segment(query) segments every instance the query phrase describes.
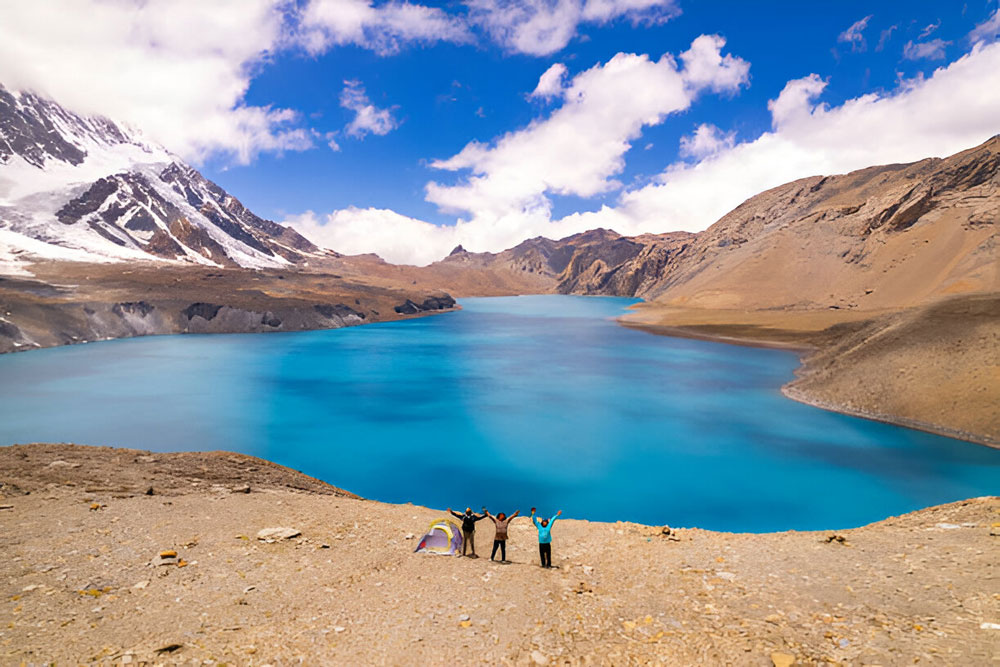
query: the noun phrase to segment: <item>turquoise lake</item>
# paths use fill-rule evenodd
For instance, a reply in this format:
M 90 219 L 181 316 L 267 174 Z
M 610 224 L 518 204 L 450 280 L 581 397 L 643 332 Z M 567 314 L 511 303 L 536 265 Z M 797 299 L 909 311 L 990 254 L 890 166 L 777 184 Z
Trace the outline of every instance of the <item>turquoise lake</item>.
M 167 451 L 225 449 L 270 459 L 375 500 L 509 512 L 536 506 L 543 515 L 562 509 L 567 517 L 638 522 L 749 532 L 852 527 L 930 505 L 1000 492 L 1000 451 L 952 439 L 823 411 L 784 398 L 779 392 L 799 362 L 793 353 L 655 336 L 620 327 L 611 320 L 635 300 L 603 297 L 530 296 L 524 297 L 461 299 L 462 311 L 429 317 L 336 330 L 264 335 L 192 335 L 137 338 L 0 356 L 0 442 L 61 441 Z

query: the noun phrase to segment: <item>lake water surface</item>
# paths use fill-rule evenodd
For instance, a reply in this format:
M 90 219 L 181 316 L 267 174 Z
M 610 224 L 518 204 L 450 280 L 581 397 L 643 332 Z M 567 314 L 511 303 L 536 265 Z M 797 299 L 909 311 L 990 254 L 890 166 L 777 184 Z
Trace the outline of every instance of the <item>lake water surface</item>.
M 621 327 L 610 320 L 635 300 L 597 297 L 532 296 L 461 300 L 463 311 L 418 319 L 328 331 L 258 335 L 163 336 L 104 342 L 0 356 L 0 444 L 41 441 L 123 446 L 162 451 L 226 449 L 268 458 L 364 496 L 384 501 L 510 512 L 536 505 L 544 515 L 563 508 L 565 516 L 601 520 L 626 520 L 739 531 L 846 528 L 938 503 L 1000 492 L 1000 451 L 947 438 L 823 411 L 788 400 L 779 393 L 799 362 L 793 353 L 655 336 Z

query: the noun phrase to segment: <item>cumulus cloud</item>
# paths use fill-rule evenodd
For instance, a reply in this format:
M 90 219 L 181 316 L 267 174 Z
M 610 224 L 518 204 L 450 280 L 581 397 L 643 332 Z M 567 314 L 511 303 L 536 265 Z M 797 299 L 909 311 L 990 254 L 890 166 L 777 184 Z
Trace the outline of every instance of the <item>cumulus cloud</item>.
M 945 49 L 951 42 L 939 38 L 925 42 L 918 42 L 908 41 L 904 47 L 903 53 L 903 57 L 910 60 L 918 60 L 922 59 L 935 60 L 940 60 L 945 58 Z
M 868 15 L 854 23 L 839 35 L 837 41 L 850 44 L 852 51 L 861 52 L 866 50 L 867 45 L 863 33 L 873 15 Z
M 440 226 L 409 217 L 387 209 L 349 207 L 326 215 L 319 215 L 311 211 L 285 219 L 284 224 L 290 225 L 314 242 L 345 254 L 360 254 L 375 252 L 385 260 L 393 263 L 425 265 L 442 258 L 457 245 L 465 230 L 458 226 Z
M 574 215 L 559 221 L 561 228 L 609 227 L 623 233 L 703 229 L 752 195 L 793 180 L 812 175 L 841 173 L 873 165 L 914 161 L 933 156 L 946 156 L 981 143 L 998 132 L 1000 113 L 1000 87 L 986 85 L 1000 69 L 1000 43 L 978 48 L 929 77 L 903 82 L 894 94 L 868 94 L 831 107 L 818 101 L 827 84 L 816 74 L 788 82 L 777 98 L 770 103 L 773 129 L 752 141 L 737 144 L 690 166 L 682 163 L 669 166 L 653 184 L 624 193 L 617 204 L 597 212 Z
M 441 9 L 421 5 L 395 1 L 376 6 L 369 0 L 311 0 L 302 11 L 299 23 L 298 41 L 312 54 L 322 53 L 333 46 L 352 44 L 386 55 L 398 52 L 403 45 L 410 43 L 430 44 L 437 42 L 468 43 L 474 39 L 462 17 L 450 15 Z
M 587 22 L 601 24 L 620 18 L 630 19 L 635 23 L 660 23 L 680 13 L 674 0 L 566 0 L 468 0 L 469 20 L 484 31 L 496 42 L 510 51 L 538 56 L 549 55 L 564 48 L 576 34 L 580 25 Z
M 568 71 L 567 67 L 561 63 L 556 63 L 551 66 L 540 76 L 539 81 L 536 87 L 528 97 L 546 99 L 557 97 L 561 94 L 563 86 L 563 81 Z
M 734 147 L 736 132 L 723 133 L 717 126 L 709 124 L 700 124 L 692 135 L 682 137 L 680 141 L 680 156 L 702 159 Z
M 545 205 L 476 216 L 453 225 L 435 225 L 387 211 L 350 209 L 303 222 L 291 220 L 302 232 L 329 247 L 353 252 L 374 251 L 395 262 L 423 264 L 441 258 L 458 243 L 473 251 L 498 251 L 540 234 L 554 239 L 600 226 L 626 234 L 703 229 L 742 202 L 762 191 L 805 176 L 841 173 L 877 164 L 915 161 L 931 156 L 946 156 L 978 144 L 997 133 L 1000 114 L 1000 88 L 988 84 L 1000 69 L 1000 43 L 976 46 L 969 54 L 927 76 L 904 82 L 892 93 L 863 95 L 833 107 L 820 102 L 827 83 L 816 74 L 788 82 L 770 105 L 772 129 L 749 141 L 724 145 L 694 163 L 671 164 L 649 185 L 625 191 L 614 204 L 553 220 Z M 481 146 L 462 157 L 488 175 L 497 173 L 492 163 L 512 132 L 491 146 Z M 531 132 L 561 117 L 558 111 L 520 132 Z M 563 94 L 568 101 L 581 90 L 578 74 Z M 632 56 L 624 59 L 641 70 L 662 65 L 640 58 L 641 63 L 631 62 Z M 611 63 L 588 70 L 595 79 Z M 556 122 L 565 132 L 574 133 L 578 126 Z M 603 190 L 599 177 L 591 182 L 595 190 Z M 570 152 L 565 162 L 572 162 L 580 156 Z M 718 139 L 718 129 L 702 131 Z M 600 134 L 593 137 L 598 143 L 608 138 Z M 530 161 L 522 165 L 531 172 Z
M 979 42 L 990 43 L 997 40 L 1000 35 L 1000 7 L 986 20 L 976 26 L 968 35 L 969 41 L 974 44 Z
M 551 206 L 546 193 L 590 197 L 621 186 L 613 177 L 624 169 L 624 155 L 645 126 L 660 124 L 670 114 L 685 110 L 702 89 L 721 91 L 735 90 L 745 81 L 749 66 L 745 61 L 718 53 L 725 41 L 716 36 L 701 36 L 679 57 L 686 67 L 679 70 L 675 58 L 668 53 L 655 62 L 645 55 L 619 53 L 607 62 L 577 74 L 561 92 L 562 105 L 547 118 L 536 120 L 523 129 L 505 134 L 490 145 L 473 141 L 451 158 L 433 161 L 430 166 L 440 170 L 472 172 L 470 176 L 455 185 L 427 184 L 427 199 L 448 212 L 469 212 L 479 218 L 493 219 L 510 214 L 529 215 L 547 214 Z
M 384 135 L 396 128 L 398 124 L 392 114 L 392 110 L 387 108 L 378 108 L 371 103 L 365 92 L 364 88 L 359 81 L 350 80 L 344 82 L 345 86 L 340 97 L 341 106 L 354 112 L 355 116 L 344 130 L 348 135 L 359 139 L 370 133 L 377 135 Z
M 240 162 L 248 162 L 260 151 L 302 150 L 313 145 L 308 131 L 296 126 L 297 117 L 293 110 L 247 105 L 244 100 L 254 69 L 266 61 L 281 42 L 286 0 L 222 0 L 210 3 L 149 0 L 141 3 L 91 0 L 52 0 L 45 2 L 0 2 L 0 79 L 10 88 L 30 90 L 55 99 L 77 112 L 104 115 L 141 127 L 146 135 L 191 160 L 199 161 L 212 152 L 228 153 Z

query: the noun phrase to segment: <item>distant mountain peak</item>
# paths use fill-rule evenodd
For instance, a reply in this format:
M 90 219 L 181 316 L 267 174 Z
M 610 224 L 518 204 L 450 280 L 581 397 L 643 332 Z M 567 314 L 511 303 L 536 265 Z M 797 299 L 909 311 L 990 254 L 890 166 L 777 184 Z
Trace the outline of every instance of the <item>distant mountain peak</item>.
M 145 139 L 139 131 L 104 117 L 80 115 L 33 93 L 10 90 L 0 85 L 0 230 L 6 229 L 25 239 L 22 249 L 37 257 L 63 257 L 70 250 L 75 258 L 101 261 L 143 258 L 256 268 L 287 266 L 325 252 L 291 229 L 255 215 L 238 200 L 163 147 Z

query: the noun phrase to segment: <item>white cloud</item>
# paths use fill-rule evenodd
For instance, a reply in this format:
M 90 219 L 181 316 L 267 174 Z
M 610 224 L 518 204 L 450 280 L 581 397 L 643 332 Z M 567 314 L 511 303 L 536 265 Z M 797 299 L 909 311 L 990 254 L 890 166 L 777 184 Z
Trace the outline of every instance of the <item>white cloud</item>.
M 709 124 L 700 124 L 692 135 L 682 137 L 680 141 L 680 154 L 685 157 L 691 157 L 702 159 L 732 148 L 735 142 L 735 131 L 724 133 L 716 126 Z
M 348 209 L 320 219 L 310 213 L 306 221 L 291 220 L 302 232 L 326 246 L 348 252 L 374 251 L 393 261 L 422 264 L 441 258 L 458 243 L 473 251 L 499 251 L 536 235 L 557 238 L 600 226 L 626 234 L 703 229 L 742 202 L 764 190 L 805 176 L 842 173 L 872 165 L 915 161 L 931 156 L 946 156 L 981 143 L 1000 130 L 1000 87 L 990 85 L 1000 67 L 1000 43 L 975 47 L 972 52 L 929 76 L 903 83 L 895 93 L 863 95 L 832 108 L 818 101 L 827 84 L 816 74 L 789 82 L 770 105 L 773 129 L 755 139 L 725 147 L 694 164 L 678 163 L 667 168 L 653 184 L 625 192 L 614 206 L 552 220 L 547 206 L 476 216 L 452 226 L 438 226 L 379 209 Z M 489 147 L 480 146 L 474 161 L 491 156 Z M 559 112 L 521 132 L 552 121 Z M 577 89 L 579 74 L 568 90 Z M 659 65 L 645 59 L 644 68 Z M 588 70 L 595 74 L 608 65 Z M 521 166 L 531 170 L 530 161 Z
M 893 95 L 871 94 L 852 99 L 835 108 L 816 102 L 826 85 L 817 74 L 788 82 L 777 99 L 769 104 L 774 129 L 749 142 L 736 144 L 693 165 L 675 164 L 664 171 L 656 183 L 623 194 L 616 206 L 559 220 L 559 226 L 580 228 L 609 227 L 622 233 L 661 232 L 676 230 L 700 231 L 750 197 L 765 190 L 810 175 L 835 174 L 879 164 L 916 161 L 931 156 L 947 156 L 979 144 L 1000 131 L 1000 87 L 989 84 L 1000 70 L 1000 44 L 978 48 L 928 77 L 903 83 Z
M 539 81 L 536 87 L 529 97 L 536 98 L 547 99 L 560 96 L 563 88 L 563 81 L 568 71 L 566 66 L 561 63 L 556 63 L 551 66 L 540 76 Z
M 290 110 L 247 105 L 244 100 L 254 68 L 265 62 L 280 43 L 287 0 L 222 0 L 210 3 L 151 0 L 141 3 L 89 0 L 49 0 L 45 2 L 0 2 L 0 79 L 10 88 L 31 90 L 51 98 L 80 113 L 105 115 L 140 127 L 146 135 L 191 160 L 198 161 L 213 152 L 225 152 L 244 163 L 261 151 L 302 150 L 312 145 L 309 133 L 295 125 L 296 114 Z
M 376 252 L 387 261 L 395 263 L 424 265 L 442 258 L 459 243 L 459 228 L 450 226 L 438 226 L 385 209 L 351 207 L 320 216 L 311 211 L 285 219 L 284 224 L 291 226 L 314 242 L 345 254 L 360 254 Z
M 894 24 L 888 28 L 881 31 L 879 40 L 875 50 L 878 52 L 882 52 L 885 46 L 891 38 L 893 32 L 898 29 L 898 25 Z
M 940 60 L 945 58 L 945 48 L 952 42 L 938 38 L 927 42 L 918 42 L 908 41 L 904 47 L 903 53 L 903 57 L 910 60 L 928 59 L 929 60 Z
M 586 0 L 582 13 L 583 20 L 603 23 L 624 17 L 629 18 L 634 23 L 661 23 L 680 15 L 680 10 L 675 0 Z
M 427 199 L 447 211 L 472 213 L 475 218 L 493 220 L 509 215 L 547 215 L 550 205 L 546 193 L 590 197 L 621 186 L 612 178 L 624 168 L 624 155 L 645 126 L 659 124 L 670 114 L 686 109 L 701 90 L 733 91 L 745 81 L 749 65 L 745 61 L 718 53 L 725 41 L 715 36 L 700 36 L 679 58 L 686 66 L 680 70 L 670 53 L 653 62 L 648 56 L 619 53 L 606 63 L 577 74 L 562 91 L 562 105 L 547 118 L 536 120 L 523 129 L 503 135 L 491 145 L 472 141 L 456 156 L 431 163 L 434 168 L 452 171 L 470 170 L 471 176 L 452 187 L 434 182 L 427 184 Z
M 935 23 L 929 24 L 920 32 L 919 38 L 922 39 L 927 37 L 934 32 L 940 27 L 941 23 L 940 19 Z
M 968 38 L 971 43 L 983 42 L 990 43 L 996 40 L 1000 34 L 1000 8 L 998 8 L 988 19 L 978 25 L 969 33 Z
M 839 35 L 837 41 L 845 43 L 850 43 L 852 51 L 863 52 L 866 48 L 866 43 L 863 33 L 873 15 L 868 15 L 854 23 Z
M 688 88 L 697 91 L 705 87 L 717 93 L 729 92 L 734 94 L 739 88 L 747 83 L 750 64 L 746 61 L 730 54 L 723 56 L 721 50 L 727 41 L 719 35 L 701 35 L 693 41 L 689 49 L 679 55 L 684 65 L 683 78 Z
M 333 46 L 352 44 L 386 55 L 398 52 L 403 45 L 411 42 L 427 44 L 438 42 L 469 43 L 473 38 L 463 18 L 450 15 L 441 9 L 403 2 L 394 1 L 375 6 L 371 0 L 311 0 L 300 15 L 298 41 L 312 54 L 322 53 Z
M 345 86 L 340 97 L 341 106 L 356 113 L 355 116 L 344 130 L 348 135 L 359 139 L 370 133 L 377 135 L 384 135 L 396 128 L 398 125 L 397 121 L 393 118 L 391 109 L 377 107 L 372 104 L 367 96 L 363 87 L 358 81 L 345 81 Z
M 583 0 L 468 0 L 470 22 L 486 31 L 496 42 L 510 51 L 539 56 L 548 55 L 564 48 L 576 34 L 580 25 L 587 22 L 600 24 L 626 17 L 636 23 L 657 23 L 665 21 L 679 13 L 675 0 L 587 0 L 584 4 Z

